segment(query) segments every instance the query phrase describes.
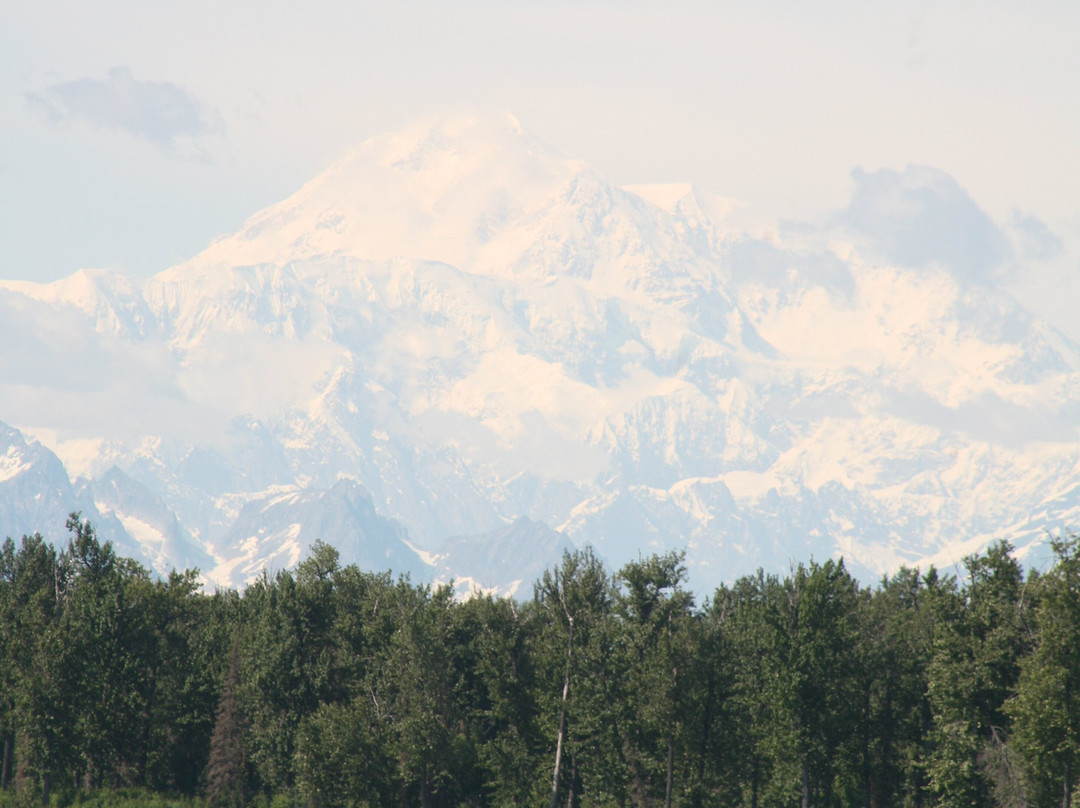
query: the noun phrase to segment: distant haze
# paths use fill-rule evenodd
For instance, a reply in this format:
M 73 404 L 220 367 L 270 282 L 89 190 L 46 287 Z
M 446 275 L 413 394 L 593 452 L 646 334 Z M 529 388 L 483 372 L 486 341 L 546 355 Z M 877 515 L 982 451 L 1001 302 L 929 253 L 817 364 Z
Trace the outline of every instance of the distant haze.
M 1013 285 L 1026 301 L 1067 329 L 1080 292 L 1078 273 L 1080 161 L 1075 160 L 1076 131 L 1080 131 L 1080 51 L 1074 46 L 1080 6 L 1060 3 L 793 3 L 508 2 L 313 3 L 299 8 L 239 0 L 161 5 L 115 0 L 93 3 L 11 1 L 0 14 L 0 278 L 51 280 L 85 267 L 109 267 L 144 277 L 190 257 L 255 211 L 284 198 L 358 142 L 438 111 L 466 106 L 512 110 L 531 132 L 563 153 L 582 158 L 619 184 L 685 182 L 742 202 L 762 230 L 782 219 L 820 223 L 845 205 L 861 172 L 902 171 L 911 164 L 940 169 L 1033 255 Z

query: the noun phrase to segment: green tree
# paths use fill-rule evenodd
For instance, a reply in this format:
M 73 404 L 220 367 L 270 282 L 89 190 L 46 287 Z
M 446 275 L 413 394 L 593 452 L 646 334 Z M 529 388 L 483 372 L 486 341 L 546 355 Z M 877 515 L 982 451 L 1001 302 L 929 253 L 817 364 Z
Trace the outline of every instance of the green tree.
M 8 537 L 0 547 L 0 743 L 2 747 L 0 754 L 0 792 L 7 788 L 13 771 L 15 735 L 15 683 L 17 672 L 15 633 L 18 617 L 14 594 L 15 570 L 15 543 Z
M 387 724 L 369 697 L 360 694 L 348 704 L 324 703 L 311 715 L 302 720 L 298 734 L 296 760 L 297 793 L 302 804 L 316 808 L 345 808 L 349 806 L 380 806 L 394 804 L 400 793 L 397 776 L 397 763 L 390 753 L 393 747 Z
M 462 673 L 452 640 L 454 604 L 449 586 L 438 587 L 435 591 L 410 587 L 403 583 L 398 588 L 398 629 L 393 636 L 389 659 L 396 683 L 393 702 L 393 724 L 404 802 L 426 808 L 455 805 L 471 788 L 478 788 L 475 767 L 477 753 L 457 697 Z
M 922 761 L 925 755 L 926 736 L 931 726 L 931 711 L 927 693 L 927 672 L 933 637 L 933 610 L 929 607 L 939 578 L 933 569 L 924 578 L 915 570 L 903 568 L 890 578 L 884 579 L 867 604 L 860 643 L 865 691 L 863 727 L 863 803 L 868 806 L 913 806 L 921 804 L 925 790 Z
M 315 545 L 315 556 L 302 564 L 296 576 L 284 570 L 271 579 L 265 574 L 244 592 L 244 628 L 240 640 L 241 667 L 245 674 L 240 684 L 240 703 L 249 723 L 248 748 L 250 759 L 257 773 L 259 788 L 268 795 L 290 792 L 294 789 L 293 763 L 296 750 L 296 736 L 301 720 L 314 713 L 323 702 L 343 700 L 339 643 L 337 639 L 336 553 L 323 545 Z
M 761 706 L 768 733 L 759 745 L 772 759 L 774 800 L 785 799 L 785 793 L 797 795 L 802 808 L 856 803 L 851 766 L 859 766 L 855 733 L 859 705 L 856 645 L 860 589 L 841 563 L 830 560 L 823 564 L 799 565 L 781 585 L 767 578 L 763 580 L 762 619 L 756 641 L 762 644 L 764 685 L 759 696 L 768 702 Z
M 686 783 L 684 804 L 694 807 L 716 804 L 737 804 L 739 792 L 738 782 L 744 775 L 739 753 L 748 745 L 742 736 L 733 697 L 735 686 L 734 649 L 737 633 L 733 627 L 730 591 L 722 586 L 710 600 L 703 612 L 690 620 L 686 639 L 683 681 L 685 685 L 678 694 L 679 710 L 685 731 Z
M 73 514 L 67 523 L 72 535 L 68 550 L 75 576 L 60 623 L 61 641 L 68 679 L 65 688 L 79 696 L 71 706 L 75 725 L 74 741 L 78 750 L 84 782 L 89 787 L 143 784 L 146 761 L 145 752 L 157 646 L 150 620 L 154 588 L 146 571 L 132 561 L 118 557 L 110 543 L 100 543 L 90 523 Z
M 690 706 L 685 684 L 690 681 L 690 636 L 692 624 L 693 597 L 680 587 L 686 575 L 683 553 L 668 553 L 625 565 L 617 575 L 624 587 L 618 603 L 629 645 L 628 685 L 626 689 L 629 760 L 632 791 L 640 802 L 663 798 L 665 808 L 670 808 L 675 786 L 676 745 L 685 746 L 685 720 Z
M 143 729 L 146 785 L 156 790 L 193 795 L 199 791 L 206 766 L 218 699 L 230 648 L 229 637 L 238 627 L 226 623 L 219 610 L 226 601 L 235 608 L 238 596 L 234 590 L 209 597 L 200 594 L 197 573 L 189 570 L 183 573 L 173 571 L 167 579 L 153 583 L 148 624 L 156 647 L 152 666 L 148 671 L 150 700 Z
M 544 667 L 541 675 L 550 677 L 560 685 L 557 696 L 553 691 L 544 701 L 551 709 L 549 716 L 555 717 L 551 787 L 549 794 L 551 808 L 557 806 L 560 796 L 567 792 L 572 803 L 588 757 L 597 757 L 596 735 L 619 735 L 618 726 L 599 727 L 604 717 L 582 708 L 589 704 L 588 691 L 578 694 L 577 689 L 588 684 L 603 691 L 610 680 L 603 669 L 606 622 L 611 617 L 614 594 L 613 583 L 591 549 L 587 549 L 564 553 L 561 563 L 552 570 L 546 571 L 534 589 L 535 602 L 543 624 L 539 662 Z M 571 759 L 569 777 L 564 777 L 564 750 Z M 579 719 L 592 725 L 578 728 L 572 725 Z
M 1008 752 L 1000 750 L 1009 735 L 1010 725 L 1004 706 L 1019 680 L 1020 660 L 1028 650 L 1029 638 L 1023 608 L 1023 576 L 1019 564 L 1010 556 L 1011 546 L 1003 541 L 991 545 L 983 556 L 969 556 L 964 563 L 970 580 L 963 591 L 942 592 L 938 602 L 933 654 L 929 667 L 929 692 L 934 725 L 930 735 L 931 746 L 927 758 L 929 786 L 940 806 L 981 806 L 989 803 L 995 790 L 998 801 L 1010 799 L 1001 789 L 1016 791 L 1017 784 L 1000 765 L 1009 761 Z
M 10 744 L 4 746 L 12 756 L 7 765 L 14 766 L 15 786 L 24 792 L 36 785 L 44 802 L 48 802 L 51 783 L 69 761 L 73 734 L 71 700 L 73 695 L 65 680 L 64 647 L 59 630 L 59 622 L 67 600 L 70 577 L 69 564 L 38 534 L 23 537 L 17 552 L 9 539 L 3 546 L 3 561 L 6 596 L 0 606 L 0 633 L 4 644 L 2 661 L 4 694 Z
M 1080 760 L 1080 538 L 1074 535 L 1051 542 L 1057 559 L 1054 568 L 1039 580 L 1039 602 L 1036 613 L 1037 642 L 1032 653 L 1023 659 L 1016 698 L 1008 703 L 1007 710 L 1015 721 L 1014 738 L 1027 763 L 1029 792 L 1032 804 L 1040 806 L 1060 805 L 1069 808 L 1073 802 L 1077 765 Z
M 796 718 L 800 750 L 802 806 L 821 805 L 849 805 L 855 801 L 849 767 L 858 760 L 852 730 L 857 724 L 857 683 L 860 673 L 857 666 L 857 612 L 860 601 L 860 588 L 846 571 L 842 561 L 796 569 L 786 593 L 786 619 L 790 644 L 781 643 L 782 658 L 792 674 L 793 713 Z
M 462 627 L 459 642 L 468 645 L 469 661 L 461 666 L 464 672 L 463 688 L 468 694 L 465 706 L 477 745 L 477 752 L 482 771 L 483 794 L 492 805 L 511 806 L 532 802 L 536 783 L 544 779 L 544 758 L 536 753 L 543 748 L 538 722 L 535 669 L 530 642 L 535 624 L 533 611 L 527 603 L 521 610 L 510 598 L 472 597 L 456 606 L 456 622 Z
M 732 665 L 726 736 L 732 743 L 717 745 L 710 759 L 710 768 L 717 772 L 732 771 L 733 775 L 726 797 L 734 804 L 740 803 L 756 808 L 765 803 L 785 804 L 790 802 L 790 778 L 786 769 L 791 757 L 787 733 L 775 729 L 785 726 L 781 716 L 782 702 L 777 692 L 779 681 L 774 672 L 775 631 L 767 618 L 767 611 L 780 592 L 780 580 L 759 570 L 755 576 L 743 576 L 730 588 L 722 587 L 715 593 L 710 610 L 710 619 L 723 627 L 723 648 Z
M 237 646 L 234 642 L 230 655 L 228 672 L 223 683 L 217 708 L 206 773 L 206 796 L 210 806 L 245 806 L 246 774 L 245 743 L 243 733 L 243 718 L 237 697 L 237 692 L 240 679 L 239 675 Z

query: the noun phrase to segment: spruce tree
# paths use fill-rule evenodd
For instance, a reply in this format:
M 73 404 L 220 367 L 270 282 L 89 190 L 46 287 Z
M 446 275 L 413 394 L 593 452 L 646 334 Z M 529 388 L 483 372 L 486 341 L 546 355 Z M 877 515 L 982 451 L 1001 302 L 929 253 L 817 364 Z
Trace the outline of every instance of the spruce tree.
M 242 716 L 236 693 L 239 683 L 237 646 L 234 641 L 230 657 L 229 669 L 223 687 L 217 710 L 215 724 L 212 736 L 206 776 L 206 797 L 211 806 L 244 806 L 245 760 L 242 731 Z

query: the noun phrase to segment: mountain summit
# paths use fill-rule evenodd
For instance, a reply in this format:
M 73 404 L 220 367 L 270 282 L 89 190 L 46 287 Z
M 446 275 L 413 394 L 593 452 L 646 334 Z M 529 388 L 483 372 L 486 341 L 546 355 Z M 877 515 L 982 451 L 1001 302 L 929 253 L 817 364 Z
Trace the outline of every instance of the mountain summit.
M 50 285 L 0 284 L 0 307 L 13 339 L 1 359 L 9 386 L 0 396 L 0 416 L 56 451 L 81 491 L 105 491 L 118 478 L 146 494 L 99 502 L 120 525 L 168 525 L 168 542 L 142 527 L 129 537 L 158 568 L 185 558 L 209 558 L 202 571 L 218 584 L 242 583 L 264 566 L 293 565 L 314 538 L 342 545 L 343 557 L 507 591 L 537 567 L 536 553 L 587 541 L 613 564 L 656 550 L 685 547 L 693 584 L 704 588 L 760 566 L 783 568 L 791 558 L 844 556 L 862 575 L 875 576 L 905 563 L 948 562 L 1001 536 L 1027 551 L 1053 530 L 1076 522 L 1080 505 L 1077 348 L 986 279 L 975 284 L 928 252 L 878 250 L 855 206 L 826 228 L 786 229 L 765 237 L 740 232 L 726 220 L 732 204 L 688 185 L 616 187 L 583 163 L 558 156 L 526 133 L 511 116 L 452 116 L 365 142 L 287 199 L 257 214 L 197 256 L 138 285 L 120 276 L 87 272 Z M 908 208 L 948 185 L 923 169 L 903 178 Z M 480 559 L 467 548 L 495 545 L 499 559 Z M 539 544 L 521 548 L 522 569 L 508 548 L 512 542 Z M 139 517 L 135 503 L 153 503 L 154 519 Z M 908 190 L 928 175 L 936 184 L 925 193 Z M 0 533 L 44 528 L 11 523 Z

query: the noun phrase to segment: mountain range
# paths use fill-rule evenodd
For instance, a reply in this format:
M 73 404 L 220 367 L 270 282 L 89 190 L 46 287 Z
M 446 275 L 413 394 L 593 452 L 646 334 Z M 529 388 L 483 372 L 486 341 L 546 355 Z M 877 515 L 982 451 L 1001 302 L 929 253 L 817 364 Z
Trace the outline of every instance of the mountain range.
M 0 536 L 34 532 L 62 541 L 66 512 L 78 509 L 123 550 L 159 572 L 196 565 L 209 585 L 233 586 L 296 564 L 316 539 L 337 546 L 345 562 L 519 596 L 566 547 L 589 544 L 613 566 L 655 551 L 685 550 L 690 582 L 699 592 L 759 567 L 782 572 L 794 561 L 840 557 L 866 581 L 905 565 L 947 565 L 1001 537 L 1037 565 L 1050 535 L 1080 524 L 1080 348 L 1009 295 L 1003 281 L 1024 262 L 1006 235 L 947 174 L 927 167 L 857 173 L 849 206 L 820 224 L 753 223 L 738 204 L 687 184 L 620 186 L 529 136 L 510 115 L 456 115 L 366 141 L 287 199 L 260 212 L 191 259 L 143 281 L 105 270 L 83 270 L 51 284 L 0 280 Z

